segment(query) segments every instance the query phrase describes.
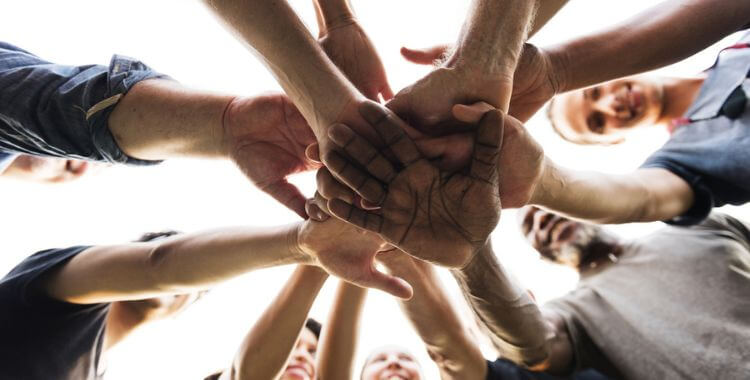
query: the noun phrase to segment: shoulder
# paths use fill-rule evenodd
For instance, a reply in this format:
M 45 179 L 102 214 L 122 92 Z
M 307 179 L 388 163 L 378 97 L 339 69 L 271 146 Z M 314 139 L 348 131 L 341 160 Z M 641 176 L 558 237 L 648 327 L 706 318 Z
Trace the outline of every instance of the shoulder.
M 2 289 L 5 297 L 14 297 L 24 304 L 32 303 L 38 296 L 37 287 L 41 277 L 59 268 L 72 258 L 91 247 L 89 246 L 74 246 L 66 248 L 43 250 L 28 257 L 11 270 L 7 275 L 0 280 L 0 289 Z

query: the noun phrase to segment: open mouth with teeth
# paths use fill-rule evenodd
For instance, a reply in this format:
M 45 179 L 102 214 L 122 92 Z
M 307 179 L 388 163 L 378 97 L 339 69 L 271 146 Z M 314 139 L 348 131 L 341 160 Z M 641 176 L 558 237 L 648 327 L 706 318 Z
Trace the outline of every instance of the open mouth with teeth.
M 619 98 L 620 103 L 624 109 L 622 113 L 619 114 L 620 118 L 625 122 L 631 122 L 638 119 L 643 112 L 644 106 L 644 96 L 642 92 L 636 89 L 633 89 L 633 85 L 630 83 L 626 83 L 624 93 Z M 623 127 L 628 126 L 625 123 Z

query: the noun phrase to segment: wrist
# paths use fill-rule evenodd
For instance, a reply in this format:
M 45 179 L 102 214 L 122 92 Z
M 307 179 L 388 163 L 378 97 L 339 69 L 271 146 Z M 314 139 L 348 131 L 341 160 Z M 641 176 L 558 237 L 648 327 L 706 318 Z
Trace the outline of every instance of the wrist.
M 545 157 L 542 167 L 542 172 L 538 181 L 534 188 L 531 196 L 527 204 L 549 207 L 554 203 L 553 198 L 558 192 L 562 182 L 561 172 L 549 158 Z
M 566 49 L 560 46 L 547 49 L 540 49 L 540 52 L 546 57 L 549 68 L 549 81 L 555 92 L 555 95 L 576 89 L 579 87 L 571 87 L 570 56 L 570 52 Z
M 343 1 L 339 0 L 335 1 L 327 0 L 318 0 L 318 5 L 324 21 L 327 32 L 340 27 L 356 23 L 356 19 L 352 10 L 349 5 L 348 1 Z
M 308 265 L 317 265 L 317 256 L 305 243 L 303 226 L 305 222 L 299 222 L 289 226 L 287 233 L 287 248 L 297 264 Z

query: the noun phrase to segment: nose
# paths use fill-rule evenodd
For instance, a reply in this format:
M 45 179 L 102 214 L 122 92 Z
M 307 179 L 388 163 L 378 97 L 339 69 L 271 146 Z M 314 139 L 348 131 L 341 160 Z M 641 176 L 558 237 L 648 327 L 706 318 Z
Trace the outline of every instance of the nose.
M 603 94 L 597 99 L 593 101 L 592 108 L 606 115 L 612 116 L 616 117 L 624 112 L 627 112 L 627 108 L 623 100 L 618 97 L 614 92 L 608 92 Z
M 387 368 L 390 369 L 401 369 L 402 367 L 399 362 L 398 358 L 390 358 L 387 364 Z

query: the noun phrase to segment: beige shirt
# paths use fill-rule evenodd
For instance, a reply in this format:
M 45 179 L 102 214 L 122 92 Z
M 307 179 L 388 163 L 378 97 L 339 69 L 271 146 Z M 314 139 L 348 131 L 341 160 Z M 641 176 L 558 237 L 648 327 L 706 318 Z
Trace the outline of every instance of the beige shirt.
M 701 224 L 689 227 L 667 227 L 653 234 L 626 245 L 618 261 L 598 268 L 583 276 L 576 290 L 544 306 L 563 315 L 574 346 L 576 368 L 592 367 L 616 377 L 631 379 L 750 379 L 750 228 L 738 220 L 723 214 L 714 213 Z

